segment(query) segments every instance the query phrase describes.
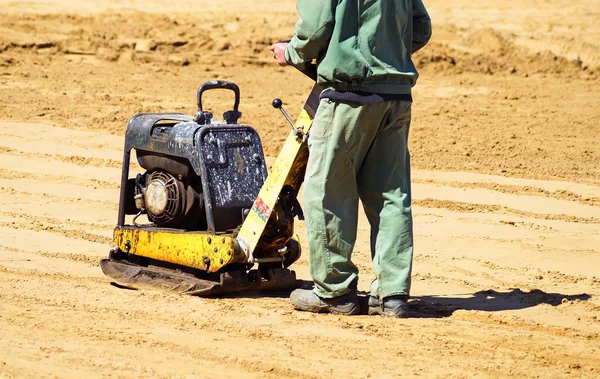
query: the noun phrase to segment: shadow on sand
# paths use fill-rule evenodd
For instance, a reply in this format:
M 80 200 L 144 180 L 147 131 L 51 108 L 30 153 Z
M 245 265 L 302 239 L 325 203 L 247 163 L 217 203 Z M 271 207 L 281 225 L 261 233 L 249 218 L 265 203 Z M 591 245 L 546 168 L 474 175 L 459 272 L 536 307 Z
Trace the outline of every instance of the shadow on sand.
M 525 292 L 520 289 L 512 289 L 506 292 L 500 292 L 492 290 L 479 291 L 471 295 L 426 296 L 414 297 L 409 301 L 409 306 L 413 317 L 434 318 L 442 318 L 451 316 L 457 310 L 473 310 L 491 312 L 522 309 L 531 307 L 542 304 L 547 304 L 553 306 L 557 306 L 566 301 L 572 301 L 576 300 L 587 301 L 592 297 L 588 294 L 568 295 L 557 293 L 547 293 L 541 290 L 537 289 Z
M 567 295 L 558 293 L 547 293 L 537 288 L 526 293 L 520 289 L 512 289 L 505 292 L 486 290 L 470 294 L 419 296 L 411 297 L 409 301 L 410 318 L 441 318 L 450 317 L 456 310 L 482 311 L 491 312 L 523 309 L 542 304 L 557 306 L 566 301 L 572 301 L 576 300 L 585 301 L 589 300 L 592 296 L 588 294 Z M 289 298 L 292 289 L 274 290 L 259 291 L 253 290 L 213 296 L 204 296 L 211 298 Z M 367 314 L 369 293 L 364 291 L 358 291 L 361 314 Z M 298 281 L 298 287 L 304 289 L 313 289 L 315 284 L 311 281 Z M 113 286 L 125 289 L 132 289 L 112 282 Z

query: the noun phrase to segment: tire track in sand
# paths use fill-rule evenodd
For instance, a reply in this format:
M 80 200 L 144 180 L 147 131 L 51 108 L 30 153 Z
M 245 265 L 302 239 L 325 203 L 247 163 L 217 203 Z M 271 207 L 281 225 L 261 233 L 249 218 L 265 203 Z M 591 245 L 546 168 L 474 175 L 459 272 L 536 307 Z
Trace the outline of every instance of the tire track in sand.
M 91 256 L 87 254 L 63 253 L 58 253 L 40 250 L 32 251 L 34 250 L 29 250 L 21 249 L 5 245 L 0 245 L 0 249 L 4 251 L 20 255 L 27 254 L 32 254 L 43 257 L 48 258 L 71 261 L 74 262 L 82 262 L 97 268 L 99 259 L 101 259 L 96 256 Z M 6 270 L 6 268 L 0 268 Z
M 432 184 L 456 188 L 470 189 L 477 188 L 492 190 L 507 194 L 513 194 L 533 196 L 540 196 L 560 200 L 564 200 L 576 202 L 586 205 L 600 206 L 600 197 L 587 196 L 568 190 L 562 189 L 550 190 L 530 185 L 515 185 L 473 181 L 467 182 L 450 181 L 437 179 L 413 179 L 411 183 Z
M 0 227 L 5 227 L 17 230 L 27 230 L 35 232 L 42 231 L 48 232 L 64 236 L 73 239 L 105 244 L 112 244 L 112 238 L 102 235 L 87 232 L 77 228 L 66 228 L 58 225 L 54 225 L 36 221 L 33 222 L 29 221 L 25 222 L 9 221 L 4 221 L 0 220 Z
M 37 153 L 26 152 L 12 148 L 0 147 L 0 154 L 9 155 L 26 158 L 33 158 L 45 160 L 55 160 L 61 162 L 72 163 L 81 166 L 103 167 L 116 168 L 121 168 L 122 162 L 118 160 L 111 159 L 93 158 L 76 155 L 63 155 L 59 154 Z
M 112 181 L 104 181 L 96 179 L 82 180 L 78 176 L 60 175 L 56 175 L 23 171 L 19 171 L 0 168 L 0 178 L 12 181 L 22 179 L 29 180 L 33 182 L 42 183 L 52 182 L 59 184 L 75 184 L 75 185 L 91 189 L 105 189 L 118 190 L 120 186 L 120 182 L 118 180 Z
M 446 200 L 442 200 L 430 198 L 412 200 L 413 204 L 421 207 L 432 208 L 440 208 L 458 212 L 477 213 L 485 213 L 508 214 L 516 215 L 529 218 L 538 218 L 544 220 L 556 220 L 568 222 L 591 224 L 600 224 L 600 218 L 596 217 L 581 217 L 563 214 L 543 214 L 530 212 L 500 205 L 490 204 L 480 204 Z

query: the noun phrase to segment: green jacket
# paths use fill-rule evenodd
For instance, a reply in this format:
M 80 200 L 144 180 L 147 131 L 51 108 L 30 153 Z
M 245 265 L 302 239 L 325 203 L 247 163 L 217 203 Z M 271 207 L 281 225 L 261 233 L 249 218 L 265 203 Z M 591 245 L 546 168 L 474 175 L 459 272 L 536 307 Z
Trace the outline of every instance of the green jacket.
M 287 62 L 301 70 L 306 68 L 314 59 L 318 63 L 318 84 L 340 91 L 361 91 L 375 93 L 408 94 L 419 76 L 410 55 L 425 46 L 431 36 L 431 20 L 421 0 L 298 0 L 297 7 L 300 17 L 295 27 L 295 33 L 285 52 Z

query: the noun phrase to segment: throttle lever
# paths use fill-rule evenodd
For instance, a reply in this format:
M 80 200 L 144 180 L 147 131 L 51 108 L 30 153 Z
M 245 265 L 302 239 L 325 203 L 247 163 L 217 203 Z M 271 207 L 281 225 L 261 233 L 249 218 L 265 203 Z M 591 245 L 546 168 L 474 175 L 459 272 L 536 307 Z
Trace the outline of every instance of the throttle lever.
M 294 133 L 298 138 L 302 138 L 304 134 L 304 132 L 303 131 L 298 129 L 293 121 L 289 115 L 285 110 L 282 105 L 283 105 L 282 100 L 278 98 L 277 98 L 272 101 L 272 106 L 277 109 L 279 109 L 288 122 L 291 126 Z

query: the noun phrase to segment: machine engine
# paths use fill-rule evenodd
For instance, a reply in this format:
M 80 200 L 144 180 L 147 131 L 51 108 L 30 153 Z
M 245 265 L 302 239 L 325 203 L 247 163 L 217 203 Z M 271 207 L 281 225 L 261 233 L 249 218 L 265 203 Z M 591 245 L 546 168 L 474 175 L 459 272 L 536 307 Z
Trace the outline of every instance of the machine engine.
M 193 117 L 177 113 L 141 114 L 134 116 L 129 122 L 126 135 L 121 200 L 122 210 L 119 217 L 119 225 L 123 225 L 125 214 L 136 215 L 133 222 L 137 226 L 149 226 L 178 229 L 188 231 L 206 231 L 210 233 L 231 232 L 239 226 L 250 209 L 267 176 L 261 141 L 255 130 L 250 126 L 236 123 L 241 114 L 238 110 L 239 100 L 239 89 L 234 83 L 216 81 L 203 84 L 198 91 L 198 113 Z M 235 93 L 234 109 L 224 113 L 222 121 L 213 121 L 212 114 L 202 109 L 202 93 L 211 89 L 228 89 Z M 139 164 L 146 171 L 130 179 L 128 173 L 132 149 L 134 150 Z M 148 223 L 137 222 L 140 215 L 147 215 Z
M 139 210 L 138 214 L 146 214 L 149 221 L 159 227 L 176 228 L 188 230 L 206 230 L 207 226 L 202 197 L 201 182 L 196 178 L 187 178 L 180 175 L 178 177 L 162 169 L 157 169 L 151 172 L 147 171 L 143 174 L 138 174 L 135 179 L 133 196 L 135 200 L 135 206 Z

